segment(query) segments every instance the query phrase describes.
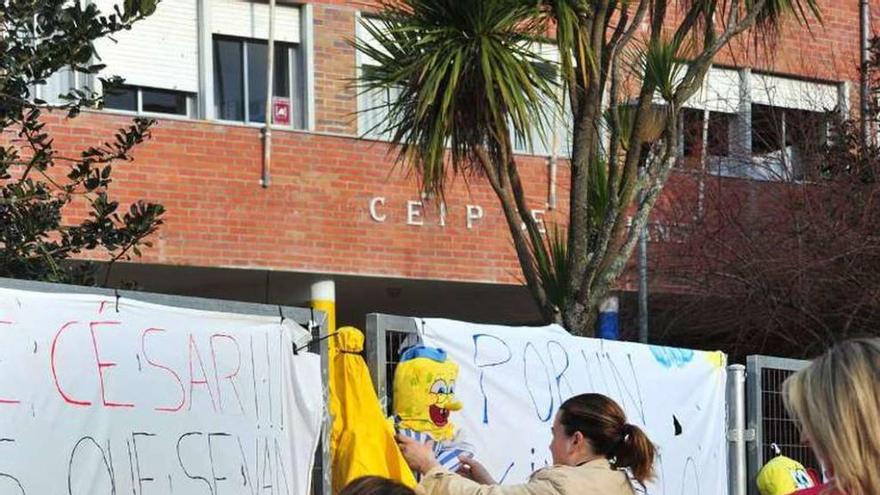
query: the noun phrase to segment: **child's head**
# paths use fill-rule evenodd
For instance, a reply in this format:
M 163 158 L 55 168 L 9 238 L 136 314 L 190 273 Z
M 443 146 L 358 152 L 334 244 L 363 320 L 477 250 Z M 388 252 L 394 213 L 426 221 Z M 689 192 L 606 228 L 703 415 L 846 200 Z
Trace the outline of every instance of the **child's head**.
M 415 495 L 415 492 L 410 488 L 396 481 L 390 479 L 377 476 L 366 476 L 355 479 L 342 489 L 339 495 Z

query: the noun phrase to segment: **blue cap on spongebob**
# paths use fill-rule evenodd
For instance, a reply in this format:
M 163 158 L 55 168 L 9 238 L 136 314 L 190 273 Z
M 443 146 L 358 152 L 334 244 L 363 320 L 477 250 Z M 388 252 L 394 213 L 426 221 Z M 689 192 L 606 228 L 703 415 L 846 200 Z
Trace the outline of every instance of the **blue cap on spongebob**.
M 446 361 L 447 357 L 446 353 L 443 349 L 439 348 L 430 347 L 422 345 L 417 345 L 407 348 L 401 355 L 399 362 L 401 363 L 412 359 L 421 358 L 427 358 L 440 363 Z

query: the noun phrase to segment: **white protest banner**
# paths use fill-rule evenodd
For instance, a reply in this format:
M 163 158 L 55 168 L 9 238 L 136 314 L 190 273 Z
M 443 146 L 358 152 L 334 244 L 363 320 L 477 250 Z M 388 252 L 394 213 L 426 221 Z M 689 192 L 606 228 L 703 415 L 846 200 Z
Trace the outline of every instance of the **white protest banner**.
M 301 352 L 294 357 L 292 348 L 309 340 L 309 334 L 295 323 L 281 318 L 184 309 L 98 295 L 43 293 L 0 288 L 0 495 L 143 495 L 176 494 L 307 495 L 313 458 L 318 441 L 323 408 L 319 355 Z
M 630 422 L 643 428 L 659 449 L 660 457 L 655 466 L 659 477 L 647 487 L 647 493 L 669 495 L 719 495 L 727 493 L 727 451 L 725 413 L 726 357 L 722 354 L 574 337 L 557 326 L 534 328 L 481 325 L 438 319 L 424 319 L 422 339 L 426 345 L 443 348 L 461 368 L 454 392 L 465 407 L 450 418 L 475 447 L 475 456 L 484 463 L 496 479 L 506 484 L 525 482 L 532 471 L 552 463 L 549 448 L 553 418 L 560 405 L 567 398 L 584 392 L 598 392 L 613 398 L 625 409 Z

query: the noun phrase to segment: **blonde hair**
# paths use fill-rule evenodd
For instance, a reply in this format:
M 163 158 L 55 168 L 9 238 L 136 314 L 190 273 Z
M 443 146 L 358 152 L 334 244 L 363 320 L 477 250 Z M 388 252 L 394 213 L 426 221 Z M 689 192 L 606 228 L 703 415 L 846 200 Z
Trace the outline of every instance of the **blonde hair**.
M 783 397 L 786 408 L 800 426 L 818 456 L 833 473 L 832 486 L 847 495 L 880 495 L 880 338 L 846 340 L 815 360 L 806 368 L 789 377 L 783 384 Z

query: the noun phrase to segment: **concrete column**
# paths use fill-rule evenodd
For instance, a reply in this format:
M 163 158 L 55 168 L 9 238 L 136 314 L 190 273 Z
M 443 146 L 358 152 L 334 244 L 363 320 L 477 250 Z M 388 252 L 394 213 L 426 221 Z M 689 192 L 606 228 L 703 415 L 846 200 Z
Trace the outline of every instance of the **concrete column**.
M 327 316 L 327 332 L 331 333 L 336 331 L 335 310 L 336 301 L 335 288 L 335 282 L 331 279 L 322 279 L 311 284 L 311 308 L 323 311 Z
M 752 150 L 751 105 L 751 71 L 747 68 L 739 70 L 740 86 L 740 104 L 735 118 L 729 130 L 730 155 L 744 163 L 751 160 Z
M 322 347 L 322 353 L 326 351 L 326 355 L 322 357 L 322 364 L 325 368 L 323 378 L 326 380 L 324 384 L 324 391 L 327 402 L 322 431 L 321 445 L 322 453 L 321 464 L 322 482 L 321 491 L 314 490 L 314 493 L 321 493 L 321 495 L 330 495 L 334 492 L 332 488 L 332 464 L 331 439 L 338 438 L 343 426 L 340 421 L 334 421 L 334 417 L 340 410 L 338 391 L 335 390 L 334 381 L 334 363 L 337 352 L 336 339 L 330 336 L 326 341 L 326 347 Z M 310 289 L 310 304 L 313 309 L 323 311 L 327 316 L 326 335 L 330 335 L 336 332 L 335 309 L 336 298 L 335 291 L 335 282 L 331 279 L 322 279 L 312 282 Z

